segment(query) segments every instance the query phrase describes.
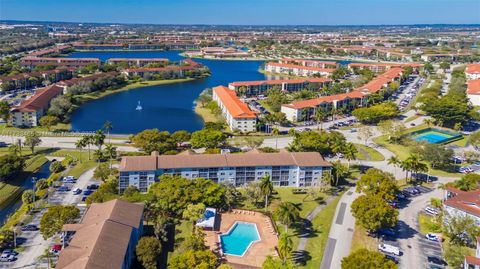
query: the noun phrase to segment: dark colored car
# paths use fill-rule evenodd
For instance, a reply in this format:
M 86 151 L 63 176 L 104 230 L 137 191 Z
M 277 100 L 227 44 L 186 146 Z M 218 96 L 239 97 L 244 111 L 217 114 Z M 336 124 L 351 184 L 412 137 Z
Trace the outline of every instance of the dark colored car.
M 376 231 L 378 232 L 377 233 L 381 235 L 389 236 L 393 236 L 392 237 L 396 235 L 396 234 L 395 230 L 391 229 L 380 229 Z
M 89 190 L 95 190 L 99 188 L 99 185 L 95 184 L 90 184 L 92 185 L 88 185 L 87 188 Z
M 38 229 L 39 228 L 35 225 L 24 225 L 26 226 L 22 226 L 21 229 L 23 231 L 37 231 Z
M 448 265 L 444 260 L 438 257 L 434 256 L 428 256 L 428 258 L 427 258 L 429 263 L 432 263 L 440 265 Z
M 389 255 L 385 255 L 385 258 L 392 261 L 396 264 L 398 264 L 399 263 L 397 259 L 393 256 Z
M 84 190 L 83 193 L 86 197 L 87 196 L 93 193 L 94 191 L 95 190 L 88 189 L 86 190 Z

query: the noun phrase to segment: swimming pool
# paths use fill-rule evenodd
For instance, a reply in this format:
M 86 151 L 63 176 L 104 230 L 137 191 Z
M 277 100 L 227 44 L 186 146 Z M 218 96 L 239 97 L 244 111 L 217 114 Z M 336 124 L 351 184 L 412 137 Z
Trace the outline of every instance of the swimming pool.
M 222 247 L 223 253 L 230 255 L 239 256 L 243 256 L 250 246 L 254 243 L 260 241 L 260 237 L 256 225 L 257 224 L 245 222 L 236 222 L 230 229 L 227 233 L 220 236 L 221 245 Z
M 415 140 L 420 141 L 424 141 L 431 144 L 438 144 L 450 142 L 460 139 L 462 137 L 461 134 L 445 130 L 443 130 L 432 128 L 428 128 L 414 132 L 411 133 L 411 137 Z

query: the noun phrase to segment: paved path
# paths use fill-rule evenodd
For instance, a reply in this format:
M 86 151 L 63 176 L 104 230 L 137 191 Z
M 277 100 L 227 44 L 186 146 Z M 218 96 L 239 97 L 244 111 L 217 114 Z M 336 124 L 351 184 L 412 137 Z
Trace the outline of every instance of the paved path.
M 299 235 L 300 238 L 298 246 L 296 251 L 301 254 L 305 249 L 306 244 L 310 234 L 312 232 L 311 227 L 311 223 L 315 217 L 319 214 L 324 207 L 329 204 L 335 199 L 336 195 L 330 195 L 325 201 L 325 202 L 319 205 L 315 208 L 306 216 L 305 221 L 301 235 Z
M 355 219 L 352 214 L 350 209 L 351 203 L 360 195 L 355 192 L 355 187 L 351 187 L 341 198 L 337 206 L 332 225 L 329 232 L 329 238 L 326 245 L 320 268 L 323 269 L 332 269 L 341 268 L 341 260 L 345 257 L 349 255 L 351 247 L 355 223 Z

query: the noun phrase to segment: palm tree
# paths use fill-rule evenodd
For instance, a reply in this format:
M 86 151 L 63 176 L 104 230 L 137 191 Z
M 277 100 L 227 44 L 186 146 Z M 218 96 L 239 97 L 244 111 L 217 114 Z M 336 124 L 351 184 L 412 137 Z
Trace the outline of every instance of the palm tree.
M 104 128 L 107 132 L 107 135 L 109 143 L 111 143 L 110 138 L 110 132 L 113 128 L 113 126 L 111 122 L 110 121 L 106 121 L 103 126 L 103 130 Z
M 97 130 L 93 136 L 94 144 L 99 148 L 97 149 L 101 150 L 104 143 L 105 137 L 105 136 L 102 130 Z
M 285 264 L 287 260 L 287 259 L 290 255 L 293 248 L 293 243 L 290 237 L 285 233 L 283 233 L 282 235 L 281 233 L 278 243 L 278 249 L 279 255 L 283 262 L 283 264 Z
M 8 151 L 13 154 L 16 155 L 19 153 L 19 148 L 17 144 L 12 144 L 8 147 Z
M 354 144 L 352 143 L 347 143 L 344 148 L 344 155 L 348 162 L 347 170 L 351 169 L 350 168 L 350 161 L 356 159 L 356 154 L 357 156 L 358 151 Z
M 95 143 L 94 142 L 95 140 L 93 135 L 86 135 L 81 138 L 81 139 L 84 146 L 87 146 L 88 150 L 88 160 L 92 159 L 91 158 L 91 145 Z
M 86 141 L 82 138 L 78 139 L 75 143 L 76 149 L 79 149 L 81 151 L 85 148 L 86 144 L 85 143 Z M 81 153 L 80 156 L 80 162 L 82 161 L 81 158 Z
M 334 175 L 335 182 L 334 185 L 337 186 L 340 178 L 341 178 L 346 175 L 346 174 L 348 171 L 344 165 L 342 165 L 340 161 L 337 161 L 332 163 L 332 171 Z
M 276 213 L 279 220 L 284 224 L 285 228 L 285 233 L 288 233 L 288 227 L 294 223 L 299 219 L 299 211 L 298 209 L 293 203 L 289 202 L 282 202 L 279 206 Z
M 272 131 L 272 135 L 276 136 L 275 137 L 275 149 L 278 149 L 278 138 L 279 132 L 278 128 L 273 128 Z
M 394 155 L 392 156 L 387 160 L 389 165 L 393 165 L 394 167 L 394 174 L 396 174 L 396 170 L 397 166 L 401 164 L 401 160 L 397 157 Z
M 115 147 L 111 144 L 107 144 L 105 148 L 105 155 L 109 157 L 109 163 L 110 171 L 112 168 L 112 159 L 116 158 L 117 156 L 117 148 Z
M 430 118 L 425 118 L 423 121 L 423 123 L 427 125 L 427 127 L 429 127 L 433 125 L 434 123 L 434 121 Z
M 271 180 L 269 175 L 267 175 L 263 177 L 259 185 L 262 192 L 265 196 L 265 211 L 267 211 L 268 201 L 268 197 L 272 194 L 273 190 L 273 184 Z
M 323 121 L 325 117 L 325 113 L 319 108 L 316 108 L 315 113 L 315 117 L 317 124 L 317 129 L 322 129 L 323 131 Z
M 415 154 L 410 154 L 410 156 L 402 163 L 405 168 L 403 169 L 409 170 L 412 172 L 418 173 L 419 172 L 427 172 L 428 170 L 428 166 L 426 163 L 422 162 L 422 160 L 419 155 Z M 407 178 L 408 180 L 408 175 Z

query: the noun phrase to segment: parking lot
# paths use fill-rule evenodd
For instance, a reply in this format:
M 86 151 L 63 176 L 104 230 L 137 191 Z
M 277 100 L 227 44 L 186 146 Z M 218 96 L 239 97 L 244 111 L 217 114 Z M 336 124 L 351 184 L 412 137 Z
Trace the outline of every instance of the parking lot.
M 400 111 L 404 111 L 415 97 L 418 93 L 419 88 L 422 86 L 425 81 L 425 79 L 417 76 L 410 76 L 407 80 L 402 83 L 397 91 L 397 92 L 392 95 L 392 98 L 398 106 L 400 110 Z

